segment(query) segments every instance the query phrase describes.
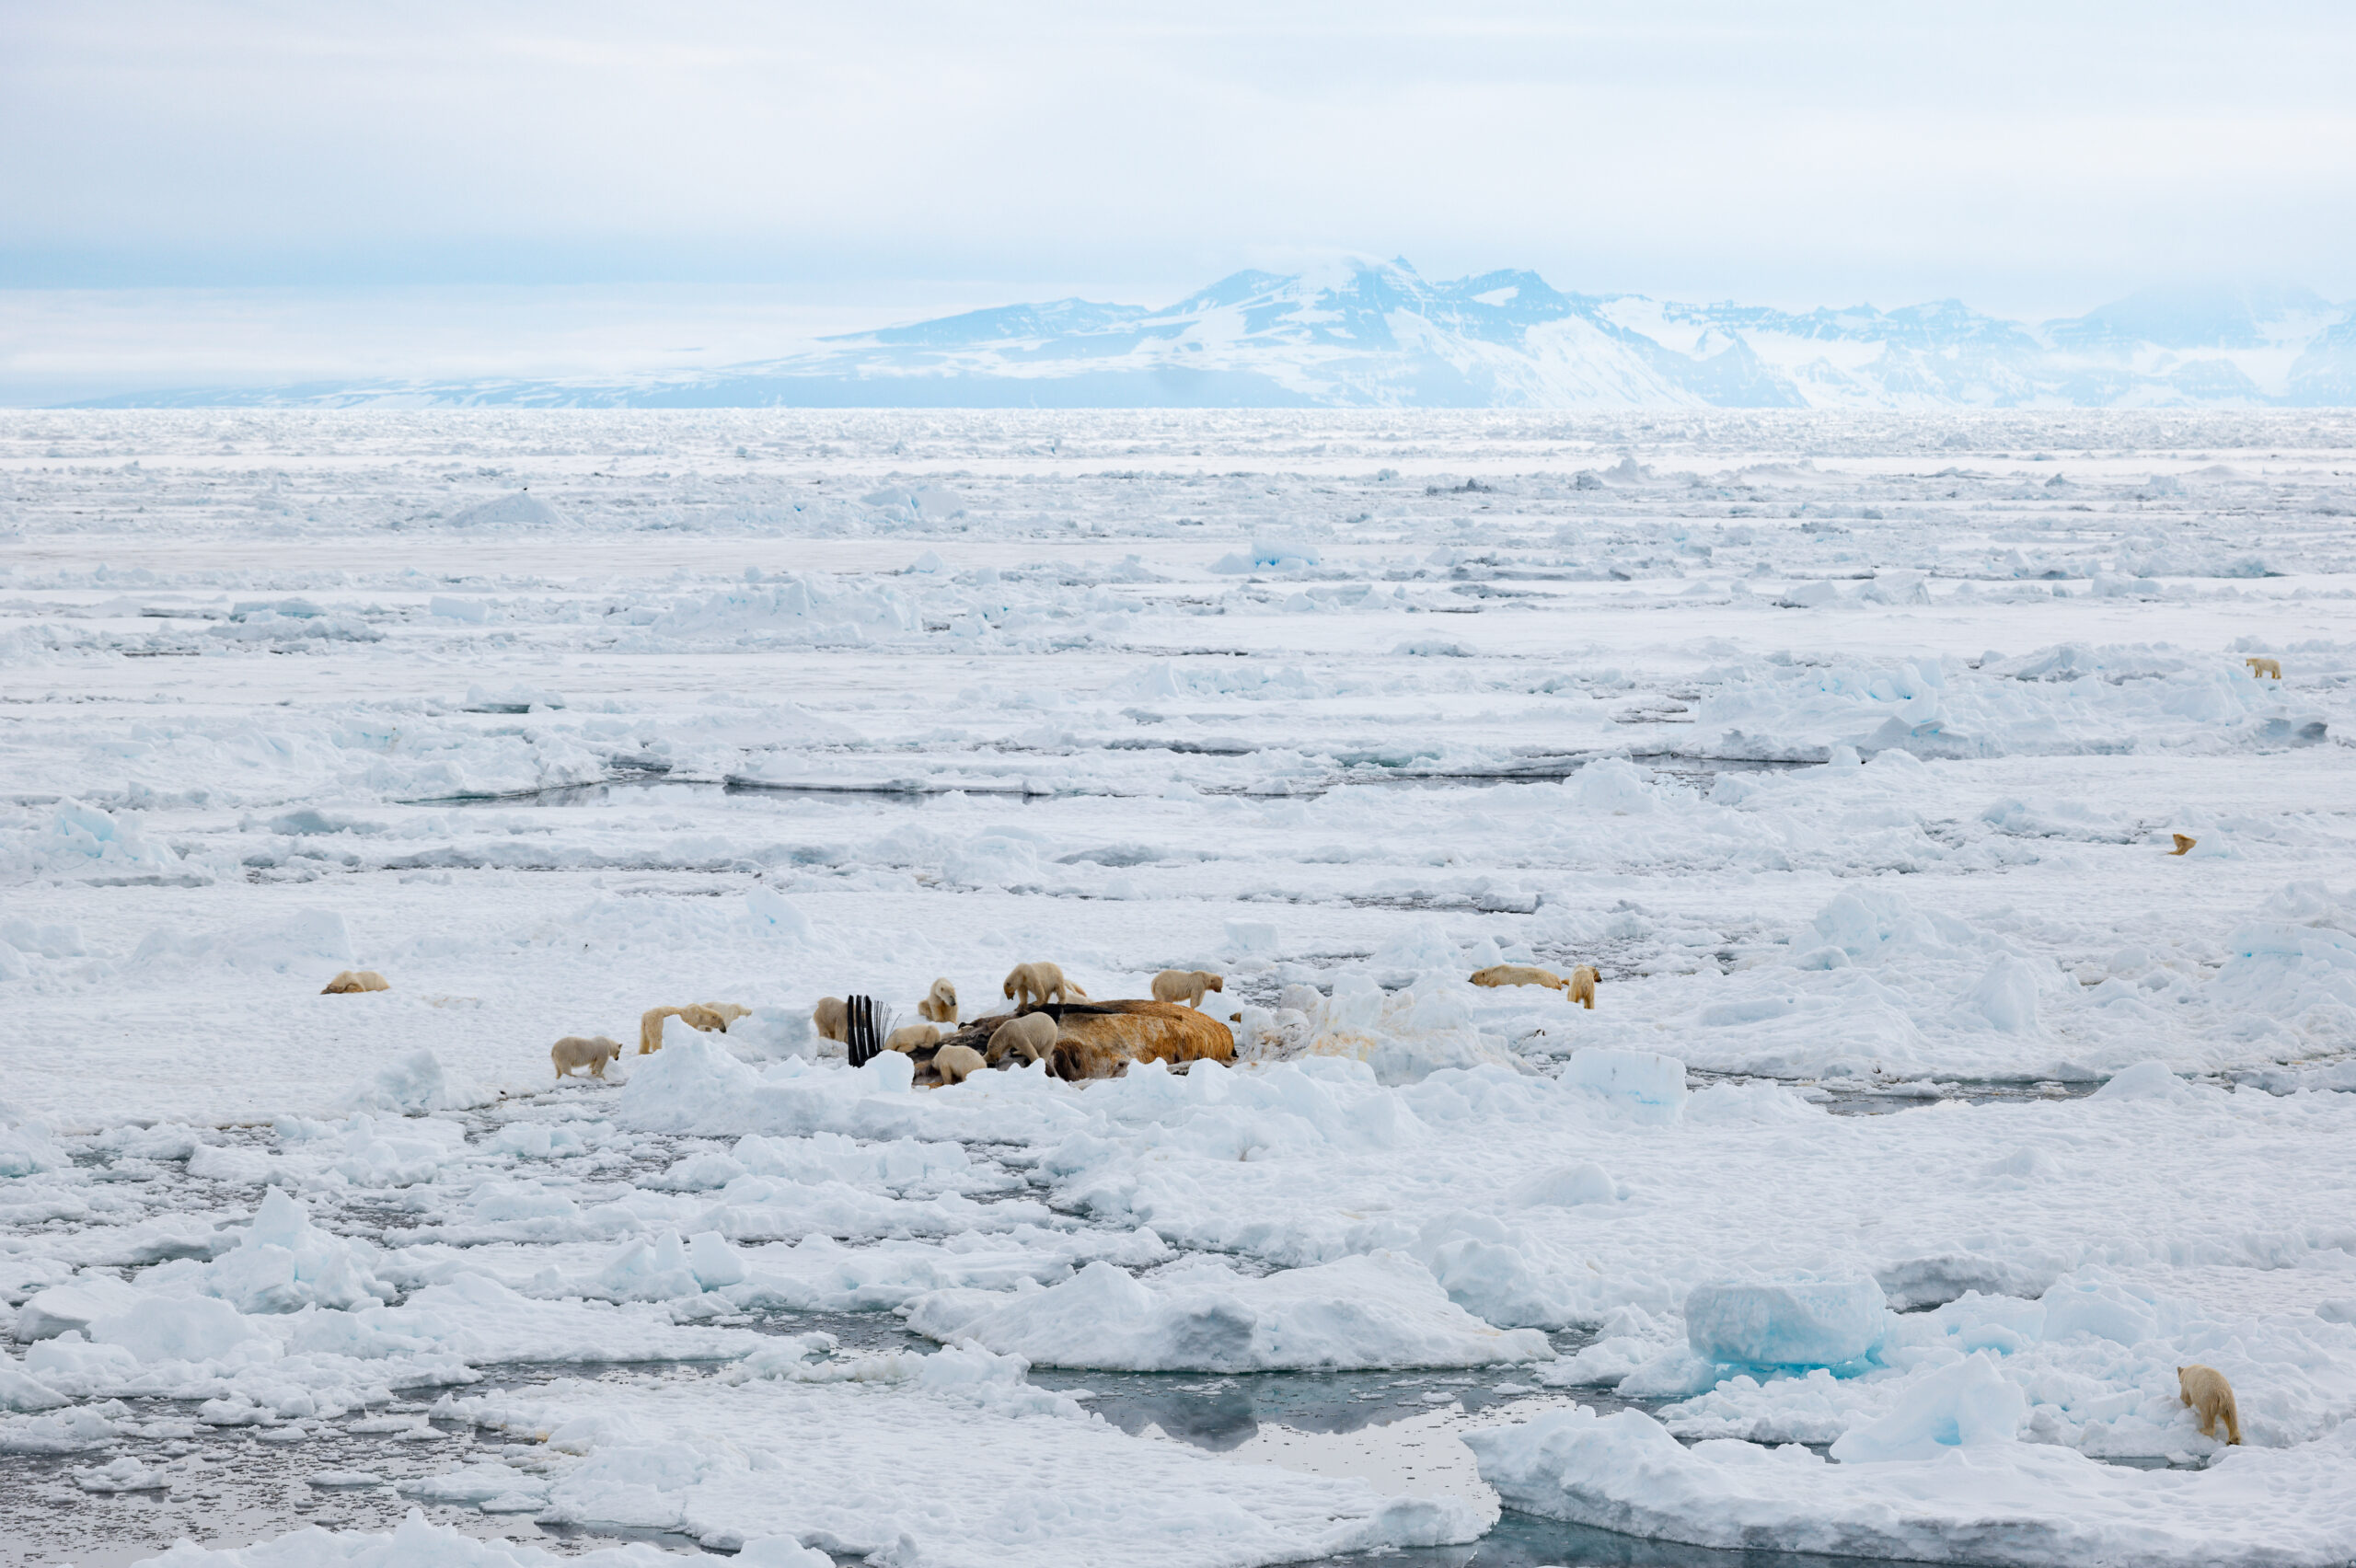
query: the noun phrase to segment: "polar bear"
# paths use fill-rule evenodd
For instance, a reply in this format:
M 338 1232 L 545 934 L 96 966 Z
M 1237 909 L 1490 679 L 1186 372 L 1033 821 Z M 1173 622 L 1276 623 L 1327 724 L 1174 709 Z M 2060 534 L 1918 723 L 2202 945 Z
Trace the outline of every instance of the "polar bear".
M 732 1004 L 689 1004 L 685 1006 L 651 1008 L 641 1016 L 640 1055 L 653 1054 L 662 1047 L 664 1020 L 675 1015 L 700 1032 L 724 1032 L 734 1018 L 745 1016 L 748 1010 Z
M 386 991 L 389 989 L 388 982 L 380 973 L 371 970 L 347 970 L 339 973 L 323 989 L 322 995 L 348 994 Z
M 2175 846 L 2168 853 L 2172 856 L 2184 856 L 2196 847 L 2197 839 L 2181 833 L 2176 833 L 2172 835 Z
M 1536 986 L 1560 990 L 1568 984 L 1561 976 L 1542 968 L 1526 965 L 1498 964 L 1477 970 L 1469 977 L 1471 985 L 1485 987 Z
M 822 1039 L 844 1043 L 849 1038 L 849 1011 L 847 1003 L 840 997 L 828 996 L 821 998 L 814 1008 L 812 1017 L 816 1032 Z
M 989 1037 L 986 1058 L 987 1066 L 999 1066 L 1011 1055 L 1020 1055 L 1026 1063 L 1035 1062 L 1048 1056 L 1056 1045 L 1059 1032 L 1056 1020 L 1036 1012 L 1017 1017 L 998 1027 Z
M 909 1053 L 938 1044 L 942 1036 L 939 1026 L 930 1023 L 918 1023 L 901 1027 L 893 1031 L 884 1042 L 884 1050 Z
M 985 1070 L 987 1064 L 981 1053 L 963 1044 L 950 1044 L 941 1048 L 934 1056 L 932 1066 L 946 1086 L 960 1083 L 976 1072 Z
M 2280 682 L 2283 677 L 2279 661 L 2273 658 L 2249 657 L 2245 660 L 2254 678 L 2270 678 Z
M 950 980 L 942 976 L 933 982 L 926 997 L 918 1003 L 917 1010 L 920 1018 L 935 1023 L 953 1024 L 957 1021 L 959 1005 L 955 987 Z
M 2230 1384 L 2222 1373 L 2208 1366 L 2196 1364 L 2177 1367 L 2181 1404 L 2194 1410 L 2200 1418 L 2201 1435 L 2213 1437 L 2215 1424 L 2222 1418 L 2226 1429 L 2228 1446 L 2241 1445 L 2236 1401 Z
M 1042 961 L 1017 964 L 1007 975 L 1002 987 L 1003 997 L 1016 1001 L 1018 1012 L 1034 1004 L 1029 998 L 1037 997 L 1037 1005 L 1068 1001 L 1073 998 L 1087 999 L 1087 993 L 1077 985 L 1068 981 L 1057 964 Z
M 1172 969 L 1161 972 L 1152 980 L 1150 989 L 1155 1000 L 1175 1004 L 1182 1002 L 1199 1010 L 1207 992 L 1223 992 L 1223 976 L 1206 971 L 1181 971 Z
M 604 1079 L 606 1066 L 619 1056 L 623 1048 L 618 1042 L 605 1036 L 583 1037 L 566 1036 L 554 1043 L 550 1053 L 557 1078 L 561 1078 L 571 1076 L 577 1069 L 586 1066 L 590 1077 Z
M 1566 999 L 1592 1010 L 1595 1006 L 1596 989 L 1600 977 L 1598 969 L 1588 965 L 1579 965 L 1573 970 L 1565 985 Z

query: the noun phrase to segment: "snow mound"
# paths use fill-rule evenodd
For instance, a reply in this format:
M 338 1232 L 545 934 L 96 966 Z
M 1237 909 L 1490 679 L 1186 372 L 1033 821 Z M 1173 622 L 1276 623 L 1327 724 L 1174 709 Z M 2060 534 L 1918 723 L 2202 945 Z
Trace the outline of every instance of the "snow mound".
M 94 1321 L 130 1310 L 141 1298 L 136 1287 L 104 1274 L 90 1274 L 33 1293 L 17 1309 L 13 1333 L 19 1342 L 29 1343 L 74 1332 L 87 1332 Z
M 10 1124 L 0 1124 L 0 1179 L 21 1177 L 65 1168 L 72 1161 L 70 1157 L 43 1126 L 28 1121 Z
M 551 528 L 571 526 L 571 520 L 556 506 L 525 490 L 474 503 L 446 517 L 445 526 L 476 528 Z
M 402 1115 L 421 1115 L 438 1111 L 468 1109 L 492 1101 L 497 1092 L 448 1072 L 433 1051 L 425 1048 L 382 1067 L 347 1091 L 342 1103 L 348 1111 L 387 1113 Z
M 1562 789 L 1579 808 L 1602 814 L 1647 814 L 1656 809 L 1661 795 L 1648 775 L 1623 757 L 1595 757 L 1564 779 Z
M 1043 1365 L 1136 1371 L 1252 1371 L 1482 1366 L 1552 1359 L 1553 1346 L 1538 1330 L 1497 1330 L 1452 1303 L 1423 1264 L 1399 1253 L 1378 1252 L 1253 1279 L 1217 1264 L 1192 1268 L 1145 1284 L 1108 1262 L 1091 1262 L 1072 1279 L 1049 1288 L 1018 1292 L 1011 1301 L 996 1293 L 953 1289 L 918 1298 L 907 1310 L 911 1328 L 939 1341 L 966 1340 Z
M 1676 1058 L 1655 1053 L 1633 1050 L 1588 1047 L 1576 1050 L 1565 1068 L 1562 1080 L 1628 1105 L 1652 1120 L 1673 1120 L 1683 1112 L 1688 1097 L 1685 1064 Z
M 227 1360 L 250 1346 L 252 1359 L 270 1359 L 278 1350 L 261 1328 L 225 1300 L 211 1297 L 147 1297 L 121 1313 L 93 1322 L 88 1336 L 95 1344 L 121 1346 L 144 1364 L 176 1362 L 201 1363 Z
M 1889 1412 L 1875 1421 L 1850 1430 L 1831 1446 L 1831 1457 L 1844 1463 L 1936 1458 L 1944 1449 L 2015 1441 L 2028 1413 L 2028 1400 L 2019 1385 L 2003 1377 L 1988 1352 L 1979 1351 L 1955 1365 L 1935 1371 L 1914 1384 Z
M 653 1130 L 715 1132 L 739 1126 L 745 1120 L 745 1110 L 762 1084 L 762 1074 L 736 1058 L 718 1037 L 699 1033 L 637 1063 L 618 1099 L 618 1119 L 629 1125 Z
M 2217 1005 L 2239 1015 L 2294 1020 L 2316 1043 L 2345 1049 L 2356 1045 L 2356 891 L 2336 892 L 2320 882 L 2300 882 L 2285 885 L 2268 899 L 2257 917 L 2235 929 L 2228 943 L 2232 954 L 2209 986 L 2209 995 Z
M 169 847 L 147 838 L 136 813 L 116 814 L 69 798 L 57 803 L 44 823 L 0 840 L 0 881 L 55 875 L 101 882 L 173 879 L 188 874 L 189 869 Z
M 1403 933 L 1370 960 L 1395 980 L 1414 976 L 1414 984 L 1387 993 L 1373 974 L 1361 970 L 1338 975 L 1332 997 L 1321 1000 L 1305 1031 L 1306 1045 L 1279 1044 L 1285 1036 L 1265 1025 L 1253 1032 L 1253 1056 L 1265 1062 L 1296 1054 L 1364 1061 L 1384 1085 L 1414 1084 L 1435 1072 L 1484 1065 L 1514 1066 L 1517 1062 L 1502 1039 L 1483 1033 L 1475 1025 L 1472 1007 L 1479 994 L 1461 978 L 1459 953 L 1435 928 L 1426 925 Z
M 2136 1101 L 2156 1100 L 2174 1101 L 2195 1098 L 2194 1090 L 2164 1062 L 2151 1060 L 2131 1066 L 2114 1076 L 2094 1091 L 2092 1098 L 2096 1100 Z
M 895 589 L 879 585 L 852 587 L 824 574 L 798 574 L 767 585 L 745 584 L 681 604 L 652 621 L 645 629 L 650 637 L 676 640 L 754 642 L 857 643 L 878 638 L 892 639 L 920 631 L 923 621 L 914 602 Z
M 377 1280 L 370 1270 L 373 1250 L 364 1241 L 344 1239 L 313 1226 L 305 1205 L 272 1186 L 236 1247 L 202 1268 L 203 1289 L 246 1313 L 288 1313 L 310 1306 L 342 1309 L 374 1303 L 395 1294 L 392 1287 Z

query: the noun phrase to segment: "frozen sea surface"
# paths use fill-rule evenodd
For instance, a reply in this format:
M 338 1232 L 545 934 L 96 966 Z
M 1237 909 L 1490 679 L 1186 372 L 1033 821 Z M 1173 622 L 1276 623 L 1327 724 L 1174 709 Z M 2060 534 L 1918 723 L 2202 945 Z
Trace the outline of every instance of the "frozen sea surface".
M 2143 413 L 1954 416 L 236 412 L 0 414 L 0 1562 L 133 1563 L 190 1535 L 215 1563 L 622 1562 L 732 1551 L 751 1563 L 1286 1562 L 1788 1564 L 1807 1551 L 1975 1562 L 2336 1562 L 2356 1555 L 2356 415 Z M 821 1054 L 807 1021 L 816 997 L 866 991 L 906 1018 L 937 975 L 979 1017 L 1014 962 L 1051 957 L 1095 997 L 1142 996 L 1163 967 L 1220 972 L 1240 1061 L 1077 1086 L 1019 1071 L 930 1091 Z M 1834 1280 L 1861 1354 L 1836 1366 L 1703 1361 L 1686 1334 L 1691 1293 Z M 2246 1443 L 2225 1449 L 2177 1402 L 2175 1367 L 2198 1360 L 2232 1378 Z M 696 1000 L 751 1008 L 729 1031 L 634 1055 L 641 1011 Z M 1599 969 L 1598 1007 L 1465 980 L 1497 962 Z M 605 1081 L 550 1082 L 549 1043 L 599 1032 L 634 1043 Z M 383 971 L 389 992 L 320 996 L 343 967 Z

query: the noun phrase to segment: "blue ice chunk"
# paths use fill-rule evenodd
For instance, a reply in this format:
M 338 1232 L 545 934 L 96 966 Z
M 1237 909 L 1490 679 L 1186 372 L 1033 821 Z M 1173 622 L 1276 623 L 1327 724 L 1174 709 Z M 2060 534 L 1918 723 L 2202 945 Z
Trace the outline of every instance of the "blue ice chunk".
M 1831 1366 L 1858 1358 L 1880 1345 L 1889 1312 L 1882 1287 L 1869 1275 L 1857 1274 L 1795 1275 L 1782 1278 L 1700 1285 L 1689 1294 L 1685 1305 L 1688 1342 L 1694 1354 L 1715 1363 L 1775 1366 Z

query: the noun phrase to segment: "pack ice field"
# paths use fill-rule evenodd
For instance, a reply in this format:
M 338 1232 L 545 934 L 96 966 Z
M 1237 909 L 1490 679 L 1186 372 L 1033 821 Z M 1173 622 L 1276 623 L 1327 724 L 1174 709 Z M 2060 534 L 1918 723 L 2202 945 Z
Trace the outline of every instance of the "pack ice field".
M 382 410 L 0 414 L 0 1559 L 23 1562 L 231 1565 L 656 1563 L 686 1551 L 768 1565 L 1426 1563 L 1775 1562 L 1785 1553 L 1986 1563 L 2343 1563 L 2356 1555 L 2356 415 L 2322 413 L 1675 415 Z M 825 998 L 990 1045 L 1024 963 L 1065 978 L 1040 1061 L 1012 1051 L 951 1084 L 928 1043 L 851 1066 Z M 1139 1018 L 1196 1044 L 1133 1050 Z M 1475 986 L 1501 964 L 1566 983 Z M 386 987 L 322 994 L 347 969 Z

